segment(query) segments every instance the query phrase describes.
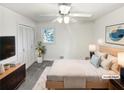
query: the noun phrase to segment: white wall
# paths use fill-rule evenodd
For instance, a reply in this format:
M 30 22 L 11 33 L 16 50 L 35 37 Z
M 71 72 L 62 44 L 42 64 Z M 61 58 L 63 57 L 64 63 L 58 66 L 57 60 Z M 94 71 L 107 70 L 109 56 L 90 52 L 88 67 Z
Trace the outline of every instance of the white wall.
M 38 28 L 39 28 L 37 34 L 37 40 L 42 40 L 41 36 L 41 32 L 42 28 L 47 27 L 51 27 L 55 28 L 55 43 L 53 44 L 45 44 L 47 48 L 47 52 L 45 56 L 45 58 L 46 60 L 51 59 L 58 59 L 61 57 L 59 56 L 64 56 L 64 58 L 69 59 L 69 58 L 74 59 L 82 59 L 87 56 L 89 56 L 88 47 L 89 44 L 92 43 L 93 39 L 93 24 L 92 22 L 76 23 L 71 24 L 71 23 L 67 25 L 63 24 L 60 24 L 56 22 L 57 23 L 51 23 L 45 22 L 47 23 L 39 23 Z
M 101 40 L 105 42 L 105 27 L 110 25 L 124 23 L 124 7 L 123 7 L 121 8 L 120 8 L 102 17 L 98 19 L 94 22 L 94 37 L 96 44 L 97 42 L 98 39 L 103 39 Z M 122 46 L 110 44 L 105 44 L 107 45 L 116 47 L 120 47 Z
M 17 37 L 17 26 L 18 24 L 22 24 L 33 27 L 34 29 L 36 27 L 35 23 L 31 20 L 21 15 L 6 8 L 2 6 L 0 6 L 0 36 L 15 36 L 16 39 Z M 5 60 L 2 60 L 0 63 L 1 63 L 16 62 L 17 58 L 17 49 L 16 51 L 16 55 L 13 57 L 9 58 Z

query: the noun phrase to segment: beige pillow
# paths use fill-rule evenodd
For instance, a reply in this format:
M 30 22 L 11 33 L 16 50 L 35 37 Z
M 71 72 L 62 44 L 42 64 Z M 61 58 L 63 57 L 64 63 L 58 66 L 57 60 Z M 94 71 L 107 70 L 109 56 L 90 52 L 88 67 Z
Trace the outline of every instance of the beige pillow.
M 102 59 L 101 66 L 101 67 L 107 70 L 110 70 L 112 63 L 112 61 L 110 60 L 104 59 L 103 61 Z
M 97 51 L 94 53 L 98 56 L 102 57 L 107 58 L 107 54 L 105 53 L 99 52 L 101 51 Z
M 111 70 L 117 73 L 119 72 L 119 68 L 120 68 L 119 64 L 117 62 L 113 61 L 112 63 Z
M 117 57 L 111 56 L 113 55 L 108 55 L 107 60 L 116 61 L 117 61 Z

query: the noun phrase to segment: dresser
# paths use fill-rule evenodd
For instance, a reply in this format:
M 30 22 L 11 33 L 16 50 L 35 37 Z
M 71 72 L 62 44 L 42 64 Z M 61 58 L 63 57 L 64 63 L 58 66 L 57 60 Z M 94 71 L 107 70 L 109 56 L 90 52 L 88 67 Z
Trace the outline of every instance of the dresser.
M 16 66 L 12 67 L 4 72 L 3 74 L 0 74 L 0 90 L 10 90 L 17 89 L 21 83 L 25 80 L 26 74 L 25 64 L 19 64 Z

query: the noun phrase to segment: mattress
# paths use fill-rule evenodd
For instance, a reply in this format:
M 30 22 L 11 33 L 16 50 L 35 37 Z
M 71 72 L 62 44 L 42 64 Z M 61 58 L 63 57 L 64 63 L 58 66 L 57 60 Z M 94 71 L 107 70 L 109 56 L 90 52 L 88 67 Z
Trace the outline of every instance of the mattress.
M 52 67 L 51 68 L 47 76 L 47 80 L 56 81 L 64 81 L 65 76 L 66 77 L 71 77 L 69 76 L 75 77 L 73 76 L 79 77 L 86 78 L 86 81 L 106 81 L 108 80 L 103 80 L 102 77 L 102 75 L 115 75 L 118 73 L 114 73 L 116 72 L 110 70 L 106 70 L 100 67 L 98 68 L 94 67 L 89 61 L 90 60 L 68 60 L 62 59 L 64 60 L 55 60 Z

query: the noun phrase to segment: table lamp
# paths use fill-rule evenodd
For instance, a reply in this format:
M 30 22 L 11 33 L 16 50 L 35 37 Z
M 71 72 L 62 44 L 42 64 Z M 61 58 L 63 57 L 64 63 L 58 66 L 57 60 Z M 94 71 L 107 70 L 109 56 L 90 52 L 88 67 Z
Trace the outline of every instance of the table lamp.
M 121 80 L 124 80 L 124 52 L 119 52 L 118 55 L 118 63 L 121 67 L 120 68 L 120 76 Z
M 92 54 L 93 56 L 96 49 L 96 45 L 94 44 L 90 44 L 89 47 L 90 54 L 90 58 L 92 58 Z

